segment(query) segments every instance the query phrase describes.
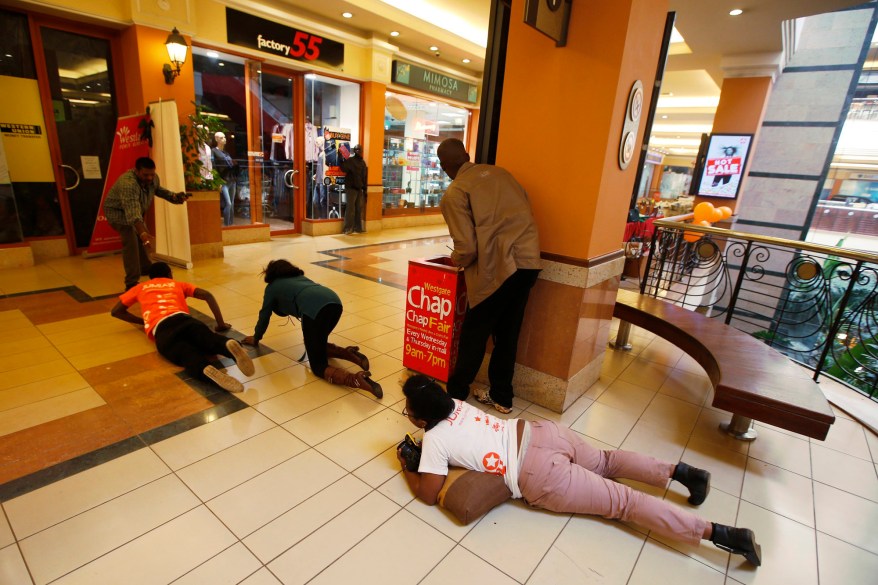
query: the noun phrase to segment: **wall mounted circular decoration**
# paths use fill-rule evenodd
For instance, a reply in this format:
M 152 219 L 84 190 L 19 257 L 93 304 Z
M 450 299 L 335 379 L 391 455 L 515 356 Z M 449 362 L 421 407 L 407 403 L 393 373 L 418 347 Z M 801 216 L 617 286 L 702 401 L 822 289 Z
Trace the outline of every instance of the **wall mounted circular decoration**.
M 624 120 L 619 151 L 619 165 L 622 170 L 626 169 L 633 158 L 639 129 L 639 122 L 642 112 L 644 104 L 644 99 L 643 86 L 640 80 L 636 80 L 633 84 L 628 96 L 626 112 Z

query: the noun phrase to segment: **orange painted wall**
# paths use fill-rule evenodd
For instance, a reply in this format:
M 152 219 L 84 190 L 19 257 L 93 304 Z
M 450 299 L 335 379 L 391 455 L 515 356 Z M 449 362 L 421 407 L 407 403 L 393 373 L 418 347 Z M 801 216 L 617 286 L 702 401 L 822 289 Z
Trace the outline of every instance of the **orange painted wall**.
M 361 143 L 365 160 L 369 171 L 369 185 L 379 187 L 382 183 L 382 174 L 384 139 L 384 117 L 386 85 L 375 82 L 367 82 L 362 84 L 361 90 L 363 94 L 361 117 L 363 139 Z M 367 197 L 366 214 L 366 220 L 380 219 L 382 214 L 382 198 L 376 194 Z
M 193 65 L 190 52 L 179 76 L 172 85 L 166 85 L 162 72 L 162 66 L 169 61 L 165 45 L 169 31 L 134 24 L 122 33 L 122 50 L 125 61 L 126 87 L 128 99 L 127 110 L 120 106 L 120 115 L 142 113 L 150 101 L 175 99 L 180 120 L 185 122 L 189 113 L 194 112 L 193 102 L 195 93 Z M 191 43 L 191 38 L 186 40 Z
M 749 77 L 745 78 L 728 78 L 724 79 L 711 133 L 754 134 L 754 140 L 750 148 L 750 162 L 757 146 L 759 132 L 773 84 L 770 77 Z M 727 206 L 734 210 L 739 200 L 732 200 L 707 197 L 695 197 L 695 205 L 706 200 L 717 206 Z M 744 192 L 747 180 L 745 167 L 740 192 Z
M 555 42 L 522 22 L 523 3 L 513 3 L 496 163 L 510 170 L 528 191 L 539 226 L 542 251 L 586 260 L 621 248 L 629 202 L 636 177 L 636 165 L 634 161 L 624 172 L 618 168 L 618 152 L 629 92 L 635 80 L 642 80 L 645 89 L 644 112 L 649 108 L 650 91 L 655 75 L 667 8 L 667 0 L 597 0 L 573 4 L 566 48 L 555 48 Z M 636 153 L 642 143 L 644 128 L 642 120 Z

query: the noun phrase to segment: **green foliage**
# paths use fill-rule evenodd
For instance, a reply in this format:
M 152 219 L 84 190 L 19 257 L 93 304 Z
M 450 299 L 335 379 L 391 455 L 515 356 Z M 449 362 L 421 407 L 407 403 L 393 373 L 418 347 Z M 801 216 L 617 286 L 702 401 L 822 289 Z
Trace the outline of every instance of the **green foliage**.
M 189 123 L 180 125 L 180 132 L 186 189 L 190 191 L 217 191 L 225 182 L 216 170 L 211 171 L 211 178 L 207 178 L 202 172 L 204 166 L 199 156 L 201 144 L 210 145 L 212 139 L 216 132 L 228 132 L 222 121 L 217 116 L 205 111 L 205 107 L 192 102 L 195 106 L 195 112 L 188 115 Z

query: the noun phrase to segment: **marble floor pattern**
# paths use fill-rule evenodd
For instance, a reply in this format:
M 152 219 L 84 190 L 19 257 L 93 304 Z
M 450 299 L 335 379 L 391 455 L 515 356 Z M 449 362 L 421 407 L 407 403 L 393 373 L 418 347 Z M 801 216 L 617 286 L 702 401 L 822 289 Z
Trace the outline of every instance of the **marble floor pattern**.
M 447 254 L 447 231 L 436 227 L 393 230 L 359 236 L 279 237 L 270 242 L 225 247 L 225 258 L 199 262 L 190 270 L 174 268 L 175 276 L 212 291 L 237 337 L 252 333 L 264 286 L 258 272 L 269 259 L 284 257 L 303 267 L 309 277 L 338 291 L 346 307 L 332 341 L 361 346 L 385 392 L 383 400 L 317 380 L 302 362 L 302 333 L 297 323 L 274 318 L 256 358 L 257 374 L 245 379 L 230 362 L 220 364 L 246 384 L 243 394 L 229 395 L 179 375 L 180 370 L 157 356 L 142 331 L 108 316 L 122 281 L 120 257 L 57 259 L 0 274 L 0 488 L 0 584 L 300 584 L 309 583 L 674 584 L 795 584 L 851 585 L 875 583 L 878 564 L 878 438 L 841 410 L 825 443 L 759 424 L 759 439 L 751 444 L 731 440 L 716 429 L 729 415 L 711 407 L 711 388 L 701 367 L 673 345 L 637 329 L 632 353 L 607 352 L 600 380 L 561 416 L 517 398 L 510 417 L 547 418 L 572 428 L 600 448 L 628 448 L 673 461 L 681 459 L 713 472 L 713 490 L 698 512 L 713 521 L 753 527 L 763 548 L 763 567 L 755 570 L 709 544 L 693 547 L 657 538 L 639 527 L 599 518 L 547 513 L 510 501 L 465 527 L 440 510 L 413 500 L 395 461 L 395 446 L 412 427 L 401 414 L 404 403 L 399 382 L 403 374 L 404 285 L 408 259 Z M 636 486 L 686 507 L 684 491 L 676 483 L 665 489 Z M 192 300 L 194 311 L 210 314 L 204 302 Z

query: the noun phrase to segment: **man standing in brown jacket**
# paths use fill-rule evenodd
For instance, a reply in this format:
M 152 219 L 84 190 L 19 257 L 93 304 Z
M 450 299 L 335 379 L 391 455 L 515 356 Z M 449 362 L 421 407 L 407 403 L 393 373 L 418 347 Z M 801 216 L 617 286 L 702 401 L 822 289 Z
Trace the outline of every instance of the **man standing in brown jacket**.
M 497 166 L 472 163 L 463 143 L 456 139 L 447 139 L 440 144 L 437 153 L 443 170 L 453 179 L 441 201 L 440 207 L 454 244 L 451 260 L 463 268 L 467 288 L 468 308 L 461 331 L 456 364 L 447 386 L 449 395 L 465 401 L 484 357 L 488 337 L 493 335 L 494 345 L 489 364 L 490 391 L 476 399 L 504 414 L 511 411 L 513 395 L 512 383 L 519 335 L 530 290 L 535 283 L 541 266 L 538 233 L 525 190 L 507 171 Z

